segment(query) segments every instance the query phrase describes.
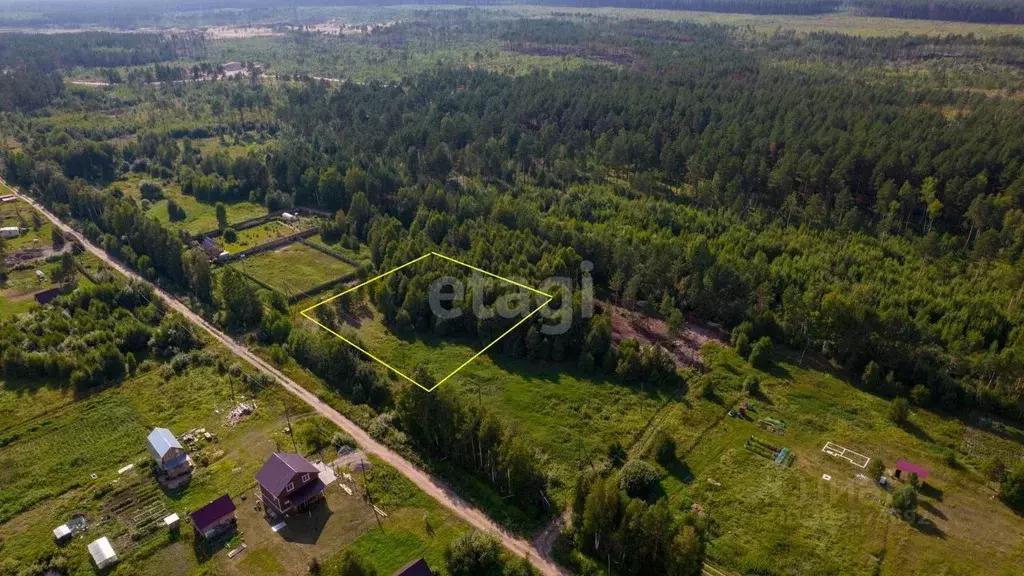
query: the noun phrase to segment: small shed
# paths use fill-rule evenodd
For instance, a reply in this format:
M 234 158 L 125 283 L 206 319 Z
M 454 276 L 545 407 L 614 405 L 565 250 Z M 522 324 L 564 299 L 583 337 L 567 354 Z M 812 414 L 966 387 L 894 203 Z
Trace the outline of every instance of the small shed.
M 8 227 L 0 227 L 0 235 L 4 238 L 15 238 L 20 236 L 21 232 L 20 228 L 16 226 L 10 226 Z
M 118 558 L 108 538 L 104 536 L 88 545 L 88 549 L 93 561 L 98 569 L 104 569 L 116 563 Z
M 223 495 L 205 506 L 197 510 L 191 514 L 191 520 L 197 532 L 209 539 L 230 528 L 235 520 L 235 507 L 229 495 Z
M 423 558 L 420 558 L 411 562 L 402 568 L 395 572 L 394 576 L 433 576 L 433 574 L 429 567 Z
M 281 214 L 281 218 L 286 222 L 293 222 L 297 219 L 296 215 L 288 212 L 284 212 Z
M 0 202 L 4 203 L 8 203 L 16 201 L 18 199 L 13 195 L 2 195 L 4 196 L 0 196 Z
M 210 259 L 216 259 L 223 251 L 221 247 L 209 237 L 204 237 L 200 245 L 201 249 L 205 252 Z
M 178 514 L 174 513 L 164 518 L 163 522 L 168 529 L 173 532 L 178 532 L 180 525 L 180 519 Z
M 929 470 L 923 467 L 904 460 L 898 460 L 896 464 L 893 476 L 897 479 L 902 480 L 906 480 L 912 473 L 917 475 L 918 479 L 923 483 L 926 478 L 929 474 Z
M 54 539 L 57 544 L 63 544 L 67 542 L 73 536 L 73 532 L 71 528 L 66 524 L 62 524 L 53 530 Z

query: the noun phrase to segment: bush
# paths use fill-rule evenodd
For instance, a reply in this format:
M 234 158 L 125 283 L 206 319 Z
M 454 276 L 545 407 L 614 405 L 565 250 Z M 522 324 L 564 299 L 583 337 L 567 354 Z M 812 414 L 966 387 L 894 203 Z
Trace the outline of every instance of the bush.
M 338 431 L 332 436 L 331 443 L 335 449 L 339 449 L 345 446 L 356 447 L 356 443 L 352 437 L 344 432 Z
M 750 350 L 749 339 L 746 334 L 740 334 L 735 338 L 733 340 L 733 345 L 739 355 L 744 357 L 748 356 Z
M 656 461 L 664 466 L 675 460 L 676 456 L 676 444 L 674 439 L 663 430 L 658 430 L 655 437 L 654 446 L 654 453 Z
M 982 468 L 982 472 L 988 480 L 995 482 L 1002 482 L 1006 477 L 1006 466 L 998 456 L 992 456 L 983 463 Z
M 893 401 L 890 407 L 889 417 L 892 422 L 899 426 L 903 426 L 907 422 L 910 412 L 909 402 L 904 397 L 896 397 Z
M 772 350 L 772 342 L 770 338 L 766 336 L 761 338 L 752 346 L 748 360 L 755 368 L 763 369 L 770 366 Z
M 1000 486 L 1000 496 L 1010 507 L 1019 512 L 1024 513 L 1024 463 L 1018 463 L 1009 474 L 1006 475 Z
M 877 483 L 880 478 L 885 474 L 885 467 L 884 462 L 880 459 L 875 458 L 871 460 L 867 469 L 869 478 L 873 481 Z
M 892 508 L 898 512 L 905 519 L 914 513 L 918 505 L 918 496 L 916 488 L 910 485 L 905 485 L 898 488 L 893 492 L 891 502 Z
M 187 217 L 185 210 L 181 207 L 173 200 L 168 200 L 167 209 L 169 219 L 172 223 L 183 220 Z
M 237 233 L 233 228 L 229 227 L 224 229 L 223 234 L 224 240 L 229 243 L 234 243 L 237 239 Z
M 928 388 L 918 383 L 910 392 L 912 400 L 916 405 L 924 407 L 928 405 L 930 401 L 931 393 Z
M 154 182 L 146 180 L 140 183 L 139 190 L 141 197 L 146 200 L 155 201 L 162 199 L 163 195 L 161 187 Z
M 652 464 L 642 460 L 629 460 L 619 472 L 619 488 L 626 492 L 629 496 L 636 498 L 646 498 L 650 496 L 660 480 L 659 474 Z
M 747 393 L 752 396 L 756 396 L 760 394 L 760 384 L 759 379 L 755 376 L 748 376 L 744 383 L 744 389 Z
M 607 456 L 609 461 L 615 468 L 622 465 L 628 457 L 628 454 L 622 445 L 618 442 L 614 442 L 608 446 Z
M 464 534 L 449 544 L 444 553 L 444 561 L 447 572 L 452 576 L 499 576 L 503 573 L 502 552 L 501 545 L 495 536 L 479 531 L 472 531 Z

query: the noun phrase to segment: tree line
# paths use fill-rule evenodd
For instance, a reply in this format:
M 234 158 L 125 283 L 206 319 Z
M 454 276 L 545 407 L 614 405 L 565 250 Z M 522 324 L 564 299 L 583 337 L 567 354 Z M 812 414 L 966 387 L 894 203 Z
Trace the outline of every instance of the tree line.
M 967 3 L 954 0 L 851 0 L 850 4 L 858 14 L 883 17 L 995 23 L 1013 23 L 1018 24 L 1024 22 L 1024 6 L 1012 0 L 978 0 Z

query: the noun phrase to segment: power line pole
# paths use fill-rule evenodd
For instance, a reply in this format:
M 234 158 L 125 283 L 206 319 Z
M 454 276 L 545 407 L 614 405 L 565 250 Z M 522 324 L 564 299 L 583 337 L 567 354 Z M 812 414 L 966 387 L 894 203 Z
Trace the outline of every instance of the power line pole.
M 288 432 L 290 437 L 293 445 L 293 450 L 296 454 L 299 452 L 294 438 L 294 431 L 290 421 L 290 407 L 286 406 L 285 409 L 286 420 L 288 428 Z
M 382 533 L 384 531 L 383 526 L 374 504 L 373 503 L 372 495 L 368 487 L 366 480 L 366 464 L 364 459 L 361 459 L 361 469 L 363 480 L 365 495 L 380 529 Z

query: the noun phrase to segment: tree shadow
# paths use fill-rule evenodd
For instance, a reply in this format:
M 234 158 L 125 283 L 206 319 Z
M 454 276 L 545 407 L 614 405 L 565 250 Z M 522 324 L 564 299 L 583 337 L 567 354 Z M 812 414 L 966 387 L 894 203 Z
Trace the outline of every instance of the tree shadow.
M 672 458 L 674 460 L 663 465 L 670 475 L 684 484 L 688 485 L 692 483 L 695 477 L 691 469 L 685 461 L 677 458 Z
M 925 510 L 932 515 L 937 517 L 943 520 L 948 520 L 947 516 L 944 513 L 929 502 L 923 500 L 920 504 L 921 508 Z
M 937 537 L 944 540 L 946 536 L 945 532 L 929 519 L 918 516 L 916 520 L 913 524 L 913 527 L 920 532 L 927 535 Z
M 917 491 L 922 495 L 938 502 L 943 502 L 944 492 L 940 489 L 924 481 Z
M 778 379 L 785 380 L 792 380 L 792 373 L 778 362 L 773 362 L 768 368 L 763 371 Z
M 192 545 L 195 556 L 197 560 L 200 564 L 207 562 L 218 552 L 225 547 L 235 534 L 237 530 L 237 524 L 232 522 L 230 528 L 209 539 L 205 538 L 202 534 L 196 533 L 192 539 Z
M 934 439 L 914 422 L 907 420 L 909 421 L 904 422 L 902 426 L 903 430 L 920 440 L 927 443 L 933 443 Z

